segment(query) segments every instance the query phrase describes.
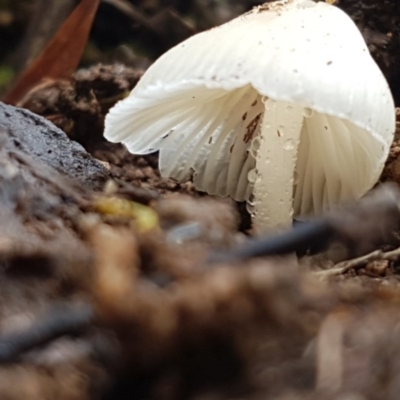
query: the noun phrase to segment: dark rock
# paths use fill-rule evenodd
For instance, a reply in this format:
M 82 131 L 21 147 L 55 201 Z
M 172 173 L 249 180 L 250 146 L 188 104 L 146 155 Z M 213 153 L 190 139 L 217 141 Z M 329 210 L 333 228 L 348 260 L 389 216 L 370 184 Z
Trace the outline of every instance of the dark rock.
M 24 140 L 24 130 L 19 125 L 18 136 L 0 125 L 0 280 L 3 286 L 0 296 L 0 304 L 5 304 L 9 301 L 22 307 L 37 307 L 39 303 L 54 295 L 57 286 L 50 283 L 69 273 L 73 274 L 74 270 L 70 268 L 72 261 L 74 266 L 79 265 L 78 271 L 88 267 L 92 255 L 74 230 L 81 213 L 81 209 L 89 192 L 77 183 L 40 161 L 38 154 L 31 154 L 30 147 L 34 148 L 34 144 Z M 9 126 L 19 118 L 24 121 L 27 127 L 26 136 L 29 136 L 31 127 L 20 113 L 11 108 Z M 25 283 L 18 285 L 12 284 L 21 279 Z M 51 146 L 49 141 L 46 149 L 53 149 L 56 145 Z M 38 127 L 41 121 L 37 117 Z M 36 133 L 40 145 L 40 136 Z M 1 112 L 8 109 L 4 106 Z M 57 152 L 62 151 L 58 147 Z
M 34 159 L 42 162 L 58 172 L 67 176 L 71 179 L 77 181 L 85 187 L 91 189 L 99 189 L 103 186 L 109 175 L 107 169 L 100 163 L 93 158 L 84 150 L 82 146 L 68 138 L 64 132 L 59 129 L 46 119 L 27 110 L 0 103 L 0 125 L 7 129 L 12 140 L 17 148 Z

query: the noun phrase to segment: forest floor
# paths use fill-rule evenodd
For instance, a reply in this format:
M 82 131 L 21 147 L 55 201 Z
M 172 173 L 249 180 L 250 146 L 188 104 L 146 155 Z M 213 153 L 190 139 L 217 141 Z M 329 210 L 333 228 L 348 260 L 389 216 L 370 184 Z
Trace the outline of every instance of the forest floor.
M 96 66 L 78 71 L 71 80 L 50 80 L 36 89 L 20 103 L 24 110 L 0 104 L 0 306 L 0 399 L 117 400 L 132 399 L 173 400 L 184 399 L 205 400 L 398 399 L 400 391 L 400 223 L 399 193 L 379 183 L 375 195 L 321 218 L 335 234 L 322 233 L 314 242 L 298 247 L 298 255 L 258 256 L 240 253 L 249 243 L 252 224 L 243 204 L 198 193 L 190 182 L 181 184 L 159 176 L 157 155 L 133 156 L 122 145 L 106 143 L 102 136 L 105 112 L 135 85 L 142 73 L 137 69 L 114 64 Z M 400 183 L 400 132 L 399 128 L 381 180 Z

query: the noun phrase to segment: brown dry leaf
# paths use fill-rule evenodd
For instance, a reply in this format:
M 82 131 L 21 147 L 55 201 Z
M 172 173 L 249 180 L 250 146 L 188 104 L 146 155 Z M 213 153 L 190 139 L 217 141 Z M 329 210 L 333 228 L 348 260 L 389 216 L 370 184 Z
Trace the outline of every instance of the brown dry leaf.
M 76 70 L 87 42 L 94 18 L 101 0 L 81 0 L 80 4 L 73 11 L 68 18 L 62 25 L 54 37 L 39 56 L 25 72 L 21 75 L 16 84 L 6 96 L 3 100 L 5 103 L 16 104 L 35 86 L 41 82 L 44 78 L 52 78 L 54 79 L 67 78 Z

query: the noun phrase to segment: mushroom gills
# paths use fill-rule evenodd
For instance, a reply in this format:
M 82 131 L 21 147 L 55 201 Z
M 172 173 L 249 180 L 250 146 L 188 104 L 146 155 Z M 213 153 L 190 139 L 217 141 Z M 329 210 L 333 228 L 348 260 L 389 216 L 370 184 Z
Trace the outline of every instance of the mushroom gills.
M 382 153 L 380 147 L 376 145 L 376 141 L 366 130 L 338 117 L 332 116 L 315 111 L 311 116 L 305 116 L 301 134 L 296 171 L 296 181 L 294 187 L 294 199 L 293 204 L 295 216 L 306 216 L 312 214 L 318 214 L 346 200 L 353 200 L 369 190 L 373 181 L 379 177 L 382 168 L 374 168 L 374 165 L 381 165 L 380 160 Z
M 113 135 L 108 136 L 108 140 L 114 142 L 123 142 L 130 152 L 137 154 L 147 154 L 161 149 L 164 145 L 164 140 L 173 134 L 176 134 L 178 128 L 184 127 L 190 122 L 194 122 L 192 116 L 198 108 L 213 101 L 218 101 L 219 97 L 223 97 L 227 92 L 222 89 L 215 89 L 211 95 L 207 88 L 203 87 L 199 87 L 188 96 L 187 90 L 177 90 L 171 95 L 171 88 L 167 87 L 159 88 L 156 86 L 134 97 L 126 99 L 118 103 L 118 107 L 115 107 L 113 113 L 109 113 L 106 118 L 106 123 L 113 126 Z M 141 134 L 132 135 L 132 128 Z M 157 92 L 157 101 L 153 97 L 153 92 Z M 120 117 L 128 114 L 128 118 L 122 118 Z
M 249 171 L 254 168 L 255 160 L 249 153 L 252 137 L 256 136 L 259 129 L 259 120 L 264 108 L 259 94 L 250 84 L 232 91 L 226 91 L 224 96 L 219 96 L 216 100 L 213 94 L 214 90 L 210 90 L 210 99 L 197 104 L 195 110 L 190 117 L 173 128 L 174 133 L 167 138 L 161 145 L 160 158 L 160 169 L 162 176 L 171 177 L 179 181 L 183 181 L 192 178 L 197 189 L 213 195 L 230 196 L 239 202 L 247 199 L 249 194 L 249 183 L 247 177 Z
M 192 178 L 196 188 L 213 195 L 230 196 L 237 201 L 248 201 L 248 207 L 255 219 L 264 220 L 278 218 L 276 211 L 260 207 L 263 202 L 275 203 L 276 208 L 288 210 L 285 225 L 290 223 L 293 207 L 295 216 L 317 214 L 344 200 L 356 198 L 359 193 L 365 193 L 379 176 L 381 170 L 373 165 L 381 166 L 382 151 L 375 139 L 364 129 L 346 120 L 316 111 L 301 105 L 264 99 L 251 84 L 232 90 L 199 86 L 190 90 L 178 90 L 171 95 L 171 89 L 166 87 L 155 102 L 151 90 L 137 94 L 132 103 L 125 100 L 108 119 L 109 124 L 115 119 L 116 133 L 112 139 L 116 142 L 123 141 L 130 151 L 137 154 L 145 154 L 160 150 L 160 170 L 162 175 L 182 181 Z M 261 125 L 269 119 L 270 109 L 277 106 L 282 114 L 276 114 L 270 133 L 261 135 Z M 270 180 L 269 195 L 254 192 L 264 178 Z M 269 166 L 264 147 L 268 145 L 278 163 L 274 168 L 271 153 Z M 134 106 L 136 110 L 134 118 L 118 118 Z M 271 180 L 288 175 L 283 184 L 273 184 Z M 259 195 L 263 198 L 258 208 L 254 208 L 254 201 Z M 130 135 L 133 126 L 140 134 Z M 289 193 L 294 201 L 289 209 Z M 282 158 L 290 155 L 294 156 L 281 163 Z M 299 144 L 299 132 L 294 133 L 295 127 L 300 130 L 301 139 Z M 255 159 L 263 154 L 264 161 Z

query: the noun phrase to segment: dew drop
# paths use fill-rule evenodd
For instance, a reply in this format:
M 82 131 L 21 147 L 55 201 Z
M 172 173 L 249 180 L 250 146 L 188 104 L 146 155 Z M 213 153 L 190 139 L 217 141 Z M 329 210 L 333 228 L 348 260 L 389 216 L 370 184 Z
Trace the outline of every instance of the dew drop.
M 251 169 L 248 173 L 247 177 L 249 182 L 251 183 L 255 183 L 257 179 L 258 175 L 258 174 L 256 169 Z
M 261 102 L 264 104 L 267 102 L 268 98 L 269 97 L 263 96 L 261 98 Z
M 306 106 L 303 110 L 303 115 L 305 118 L 309 118 L 313 116 L 314 112 L 311 108 L 307 107 Z
M 247 204 L 253 206 L 254 206 L 256 201 L 255 198 L 254 193 L 251 193 L 248 200 L 247 199 Z
M 293 150 L 295 147 L 294 140 L 292 139 L 287 139 L 284 144 L 283 147 L 284 149 L 290 151 L 288 150 Z
M 252 219 L 254 218 L 255 214 L 255 209 L 254 205 L 250 205 L 249 203 L 246 203 L 246 209 L 249 214 L 250 214 Z
M 252 157 L 256 158 L 258 152 L 261 146 L 261 138 L 258 136 L 256 136 L 252 141 L 250 147 L 250 153 L 252 156 Z

